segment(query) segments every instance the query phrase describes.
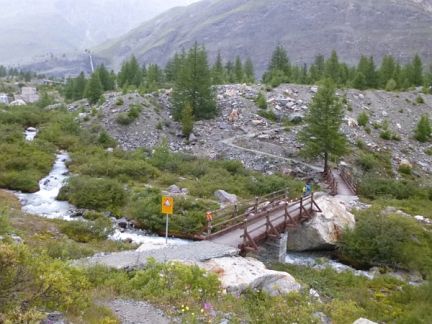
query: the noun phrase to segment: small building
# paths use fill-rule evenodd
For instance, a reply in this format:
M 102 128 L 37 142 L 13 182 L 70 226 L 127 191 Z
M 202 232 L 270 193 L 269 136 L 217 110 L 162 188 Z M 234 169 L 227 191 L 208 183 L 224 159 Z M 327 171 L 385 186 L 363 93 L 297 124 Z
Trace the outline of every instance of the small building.
M 8 95 L 4 93 L 0 93 L 0 104 L 7 104 L 5 105 L 9 104 L 9 102 Z
M 24 100 L 27 103 L 32 103 L 37 102 L 40 98 L 36 88 L 34 87 L 23 87 L 21 90 L 21 94 L 20 99 Z

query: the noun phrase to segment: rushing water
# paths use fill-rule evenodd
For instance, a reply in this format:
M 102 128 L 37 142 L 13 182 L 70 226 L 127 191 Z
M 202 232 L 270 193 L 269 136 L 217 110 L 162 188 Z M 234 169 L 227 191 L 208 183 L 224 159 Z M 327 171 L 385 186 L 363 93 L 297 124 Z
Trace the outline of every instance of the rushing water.
M 38 132 L 38 130 L 36 128 L 30 127 L 26 129 L 24 133 L 25 139 L 28 141 L 33 141 L 36 136 Z
M 73 220 L 72 216 L 77 207 L 63 201 L 57 201 L 56 198 L 60 190 L 69 176 L 69 171 L 65 163 L 70 159 L 68 152 L 61 152 L 56 155 L 56 159 L 52 169 L 48 176 L 42 179 L 39 183 L 40 191 L 29 194 L 18 192 L 14 192 L 20 201 L 22 206 L 22 210 L 30 214 L 41 216 L 53 219 Z M 142 244 L 139 250 L 154 249 L 165 247 L 165 238 L 157 236 L 150 236 L 144 232 L 127 230 L 123 232 L 117 229 L 110 238 L 114 240 L 130 240 L 137 244 Z M 190 243 L 189 241 L 180 239 L 168 238 L 168 245 L 181 245 Z M 26 130 L 25 135 L 27 140 L 32 141 L 37 132 L 32 131 L 28 134 Z
M 61 188 L 68 177 L 68 170 L 65 163 L 69 158 L 68 152 L 61 152 L 56 155 L 56 159 L 52 169 L 48 176 L 39 181 L 39 186 L 40 190 L 34 193 L 29 194 L 25 193 L 16 193 L 16 194 L 20 201 L 22 206 L 22 210 L 28 213 L 53 219 L 56 218 L 70 220 L 70 216 L 76 208 L 67 202 L 61 201 L 57 201 L 56 198 Z
M 334 260 L 330 259 L 328 254 L 324 253 L 315 252 L 288 252 L 284 263 L 296 265 L 301 265 L 317 269 L 324 269 L 328 267 L 333 269 L 338 272 L 349 271 L 354 273 L 355 275 L 364 276 L 371 279 L 376 275 L 371 271 L 358 270 Z

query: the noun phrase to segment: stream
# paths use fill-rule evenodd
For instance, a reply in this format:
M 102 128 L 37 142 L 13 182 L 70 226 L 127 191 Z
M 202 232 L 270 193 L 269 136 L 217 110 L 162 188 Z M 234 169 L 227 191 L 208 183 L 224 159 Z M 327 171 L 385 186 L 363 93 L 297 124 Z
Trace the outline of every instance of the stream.
M 22 206 L 22 210 L 27 213 L 44 217 L 51 219 L 61 219 L 69 221 L 76 219 L 72 217 L 77 208 L 69 203 L 56 200 L 57 195 L 67 179 L 69 178 L 69 171 L 65 163 L 70 160 L 69 154 L 64 151 L 56 153 L 56 159 L 51 171 L 48 176 L 39 181 L 40 190 L 30 194 L 18 192 L 14 192 L 19 199 Z M 328 266 L 339 272 L 346 271 L 351 271 L 355 274 L 364 276 L 368 278 L 373 278 L 375 274 L 371 271 L 364 271 L 358 270 L 331 259 L 328 254 L 308 252 L 302 253 L 292 252 L 288 252 L 285 260 L 286 264 L 302 265 L 318 269 L 323 269 Z M 165 237 L 154 236 L 140 230 L 120 229 L 116 224 L 114 232 L 109 239 L 122 241 L 127 240 L 140 245 L 137 251 L 144 251 L 166 247 Z M 189 244 L 191 241 L 173 238 L 168 238 L 168 245 L 172 246 Z M 27 141 L 32 141 L 37 134 L 37 129 L 27 129 L 24 134 Z

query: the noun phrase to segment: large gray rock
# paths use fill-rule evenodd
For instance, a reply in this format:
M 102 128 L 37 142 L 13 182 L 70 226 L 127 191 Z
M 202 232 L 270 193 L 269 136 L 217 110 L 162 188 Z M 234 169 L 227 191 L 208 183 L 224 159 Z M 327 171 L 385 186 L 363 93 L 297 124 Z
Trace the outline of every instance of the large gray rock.
M 253 258 L 231 257 L 223 257 L 209 260 L 210 261 L 196 263 L 202 268 L 210 272 L 216 273 L 219 277 L 222 286 L 227 293 L 240 294 L 247 289 L 255 289 L 263 291 L 273 296 L 285 294 L 301 290 L 301 286 L 289 273 L 270 270 L 266 269 L 265 265 L 261 262 Z
M 355 324 L 377 324 L 377 323 L 364 318 L 361 318 L 359 319 L 352 323 Z
M 215 197 L 218 199 L 221 204 L 236 204 L 238 200 L 237 196 L 233 194 L 229 194 L 229 193 L 223 190 L 217 190 L 215 193 Z
M 326 195 L 317 195 L 316 202 L 322 211 L 321 213 L 317 213 L 311 220 L 294 229 L 289 229 L 288 234 L 288 250 L 300 251 L 332 248 L 339 239 L 344 228 L 353 228 L 355 225 L 355 220 L 354 215 L 349 212 L 339 199 Z

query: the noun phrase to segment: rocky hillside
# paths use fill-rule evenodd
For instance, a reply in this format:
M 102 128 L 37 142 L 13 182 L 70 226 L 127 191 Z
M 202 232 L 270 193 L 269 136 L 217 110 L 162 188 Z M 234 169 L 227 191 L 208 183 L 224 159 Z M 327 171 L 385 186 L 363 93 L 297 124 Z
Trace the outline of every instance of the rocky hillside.
M 96 45 L 110 38 L 118 37 L 136 27 L 141 23 L 172 7 L 191 3 L 195 0 L 142 1 L 136 0 L 117 1 L 113 0 L 98 1 L 94 0 L 46 0 L 42 1 L 20 0 L 0 0 L 0 64 L 20 63 L 36 56 L 40 57 L 73 52 Z
M 103 57 L 110 59 L 113 65 L 118 67 L 121 61 L 134 53 L 142 61 L 164 64 L 177 51 L 189 47 L 196 41 L 205 44 L 213 58 L 219 49 L 225 58 L 232 59 L 237 55 L 244 57 L 251 56 L 260 74 L 264 70 L 274 47 L 279 43 L 287 48 L 289 56 L 297 63 L 310 63 L 317 53 L 328 54 L 335 48 L 342 58 L 349 63 L 356 63 L 361 53 L 381 58 L 384 54 L 391 53 L 403 61 L 417 52 L 427 59 L 432 58 L 431 45 L 427 40 L 432 38 L 432 6 L 430 0 L 366 0 L 316 0 L 304 1 L 282 0 L 205 0 L 187 7 L 169 11 L 158 17 L 145 23 L 118 40 L 104 44 L 98 48 L 97 53 Z
M 249 168 L 265 172 L 281 171 L 302 177 L 320 170 L 321 161 L 310 164 L 304 162 L 297 156 L 302 145 L 296 140 L 298 132 L 302 126 L 267 119 L 262 116 L 254 101 L 258 93 L 262 90 L 260 86 L 227 85 L 219 87 L 217 99 L 220 115 L 212 120 L 195 122 L 193 134 L 188 141 L 183 138 L 180 125 L 171 118 L 170 91 L 143 96 L 136 93 L 124 95 L 112 92 L 104 105 L 100 109 L 99 120 L 90 121 L 99 123 L 114 137 L 123 148 L 131 150 L 140 147 L 152 148 L 166 138 L 171 150 L 215 158 L 224 158 L 242 161 Z M 421 144 L 413 138 L 416 125 L 422 114 L 429 112 L 432 108 L 432 96 L 420 94 L 416 91 L 400 93 L 393 93 L 382 91 L 367 91 L 349 90 L 337 92 L 339 96 L 346 96 L 346 117 L 342 128 L 351 144 L 376 153 L 390 152 L 392 168 L 396 176 L 400 164 L 412 164 L 414 175 L 431 174 L 432 168 L 431 144 Z M 277 120 L 301 121 L 317 88 L 315 87 L 292 85 L 283 85 L 267 93 L 268 105 Z M 137 104 L 143 107 L 140 116 L 129 125 L 123 125 L 118 122 L 118 116 Z M 370 117 L 366 127 L 357 126 L 357 119 L 360 113 L 365 113 Z M 383 139 L 382 134 L 386 123 L 391 139 Z M 81 105 L 75 103 L 69 109 L 79 109 Z M 417 103 L 419 95 L 425 103 Z M 355 160 L 355 157 L 347 157 L 350 162 Z M 83 114 L 82 118 L 87 119 L 91 116 Z

